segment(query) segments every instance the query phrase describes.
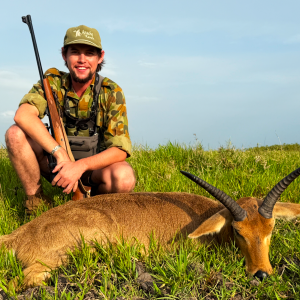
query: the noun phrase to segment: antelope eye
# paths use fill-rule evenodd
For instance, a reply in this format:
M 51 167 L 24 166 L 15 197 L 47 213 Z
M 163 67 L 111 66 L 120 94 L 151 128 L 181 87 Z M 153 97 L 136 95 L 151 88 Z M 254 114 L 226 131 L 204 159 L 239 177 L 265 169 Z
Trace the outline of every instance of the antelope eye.
M 234 227 L 234 232 L 237 237 L 243 238 L 243 237 Z

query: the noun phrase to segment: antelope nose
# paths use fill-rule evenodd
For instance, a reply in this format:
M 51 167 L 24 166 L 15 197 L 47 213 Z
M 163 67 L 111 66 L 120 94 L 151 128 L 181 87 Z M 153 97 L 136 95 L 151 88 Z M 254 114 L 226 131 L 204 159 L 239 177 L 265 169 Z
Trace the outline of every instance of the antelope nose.
M 257 277 L 260 281 L 264 281 L 262 280 L 268 276 L 268 274 L 267 273 L 260 270 L 258 271 L 254 274 L 254 277 Z

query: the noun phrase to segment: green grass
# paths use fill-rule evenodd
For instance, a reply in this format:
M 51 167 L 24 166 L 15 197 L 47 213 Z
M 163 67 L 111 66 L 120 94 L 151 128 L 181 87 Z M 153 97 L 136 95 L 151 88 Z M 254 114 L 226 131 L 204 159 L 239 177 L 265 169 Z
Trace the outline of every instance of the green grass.
M 202 245 L 193 240 L 182 240 L 172 244 L 170 248 L 164 249 L 157 245 L 154 237 L 145 256 L 145 247 L 138 242 L 120 240 L 118 245 L 96 245 L 96 251 L 92 252 L 84 242 L 82 248 L 70 253 L 68 265 L 53 271 L 50 284 L 53 288 L 35 289 L 27 291 L 27 296 L 42 299 L 92 299 L 93 292 L 99 299 L 139 299 L 134 297 L 149 299 L 206 299 L 300 299 L 300 244 L 299 221 L 295 220 L 291 222 L 277 222 L 271 241 L 270 260 L 275 272 L 261 284 L 245 273 L 244 260 L 236 245 L 218 246 L 209 246 Z M 180 170 L 191 172 L 219 188 L 235 199 L 245 196 L 263 198 L 278 181 L 300 166 L 300 145 L 279 145 L 241 149 L 236 149 L 229 144 L 216 150 L 204 150 L 200 144 L 189 146 L 168 143 L 154 150 L 146 147 L 136 146 L 132 156 L 129 160 L 136 173 L 137 181 L 135 191 L 157 191 L 166 192 L 175 191 L 199 194 L 212 198 L 208 193 L 180 174 Z M 25 217 L 22 202 L 26 198 L 21 185 L 7 157 L 5 149 L 0 150 L 0 235 L 7 234 L 30 220 Z M 0 249 L 0 286 L 5 292 L 10 280 L 17 275 L 22 283 L 22 269 L 20 264 L 11 253 Z M 296 179 L 281 196 L 281 201 L 299 203 L 300 199 L 299 179 Z M 64 196 L 59 188 L 53 189 L 47 182 L 43 181 L 43 188 L 46 194 L 50 195 L 58 206 L 69 200 L 71 196 Z M 152 288 L 146 291 L 141 288 L 138 279 L 138 269 L 142 263 L 147 272 L 151 274 L 154 281 Z M 68 280 L 65 289 L 61 290 L 62 280 Z M 12 296 L 17 297 L 17 294 L 12 292 Z

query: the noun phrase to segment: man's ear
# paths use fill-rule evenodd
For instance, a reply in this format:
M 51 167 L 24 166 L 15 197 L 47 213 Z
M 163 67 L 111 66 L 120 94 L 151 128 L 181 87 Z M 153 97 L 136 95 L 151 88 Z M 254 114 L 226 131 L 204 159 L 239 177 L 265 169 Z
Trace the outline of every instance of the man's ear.
M 273 210 L 273 214 L 274 218 L 279 219 L 287 219 L 289 220 L 297 217 L 300 216 L 300 204 L 288 203 L 287 203 L 280 202 L 276 203 Z
M 67 60 L 65 55 L 64 54 L 64 47 L 61 48 L 62 57 L 64 60 L 65 62 Z
M 98 64 L 100 64 L 103 60 L 105 55 L 105 51 L 103 49 L 101 52 L 100 58 L 99 56 Z
M 225 226 L 231 223 L 233 219 L 231 214 L 226 208 L 215 214 L 201 224 L 195 231 L 188 235 L 189 238 L 197 238 L 203 235 L 205 235 L 217 233 Z

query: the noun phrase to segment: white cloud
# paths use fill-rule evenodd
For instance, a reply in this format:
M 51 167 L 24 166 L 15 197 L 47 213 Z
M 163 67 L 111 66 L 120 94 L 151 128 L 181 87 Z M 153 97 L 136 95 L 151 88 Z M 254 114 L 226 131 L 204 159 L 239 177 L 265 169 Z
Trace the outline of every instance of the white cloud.
M 140 66 L 145 67 L 152 68 L 156 66 L 157 65 L 156 63 L 141 61 L 143 60 L 139 60 L 138 63 Z
M 25 76 L 20 76 L 20 73 L 12 72 L 13 71 L 1 70 L 0 68 L 0 87 L 3 88 L 12 88 L 15 90 L 29 90 L 32 85 L 32 81 L 31 83 Z
M 15 114 L 15 111 L 10 110 L 6 110 L 8 111 L 0 112 L 0 131 L 4 129 L 5 127 L 5 131 L 9 126 L 9 125 L 13 124 L 13 118 Z M 0 145 L 2 140 L 0 135 Z
M 8 111 L 2 112 L 1 111 L 0 115 L 5 118 L 10 118 L 14 117 L 15 113 L 15 111 L 9 110 Z

